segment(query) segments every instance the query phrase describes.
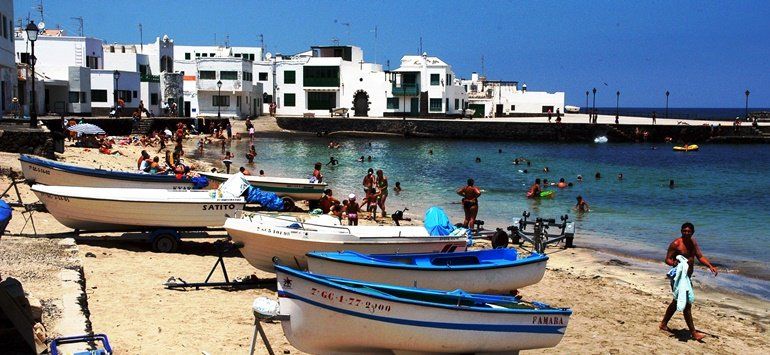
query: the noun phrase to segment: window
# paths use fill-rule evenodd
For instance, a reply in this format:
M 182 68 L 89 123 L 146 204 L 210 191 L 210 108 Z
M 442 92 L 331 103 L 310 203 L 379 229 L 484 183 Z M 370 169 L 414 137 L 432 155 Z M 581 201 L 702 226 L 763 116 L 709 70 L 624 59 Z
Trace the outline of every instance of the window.
M 137 93 L 138 95 L 137 91 L 132 91 L 132 96 L 133 98 L 137 98 Z
M 456 111 L 457 110 L 461 109 L 460 102 L 460 100 L 459 99 L 455 99 L 454 102 L 454 106 Z
M 240 53 L 236 53 L 235 56 L 235 57 L 240 58 L 241 58 L 242 55 Z
M 87 103 L 88 101 L 86 96 L 86 92 L 80 92 L 80 102 L 83 103 Z
M 7 19 L 5 15 L 3 15 L 2 18 L 2 29 L 1 31 L 4 38 L 8 38 Z
M 297 106 L 296 105 L 296 95 L 293 93 L 284 93 L 284 106 L 291 107 Z
M 284 83 L 287 84 L 295 84 L 296 82 L 296 72 L 292 70 L 290 71 L 286 70 L 288 71 L 284 71 Z
M 430 74 L 430 85 L 440 85 L 440 74 Z
M 241 96 L 236 96 L 236 107 L 240 107 L 241 105 Z
M 516 106 L 515 105 L 511 105 L 510 107 L 510 111 L 515 111 Z
M 452 75 L 450 74 L 446 74 L 446 83 L 447 85 L 451 85 L 452 79 Z
M 216 75 L 215 71 L 200 71 L 199 74 L 199 79 L 204 80 L 212 80 L 216 79 Z
M 268 95 L 267 93 L 263 93 L 263 103 L 268 104 L 272 103 L 272 95 Z
M 440 112 L 442 109 L 442 99 L 438 98 L 440 99 L 430 99 L 429 102 L 429 110 L 432 112 Z
M 220 74 L 220 79 L 223 80 L 237 80 L 238 76 L 238 72 L 236 71 L 221 71 Z
M 308 98 L 308 110 L 328 110 L 334 108 L 336 105 L 336 92 L 308 92 L 307 96 Z
M 208 57 L 208 53 L 202 53 L 201 56 L 204 57 Z
M 445 105 L 446 111 L 447 111 L 451 110 L 449 108 L 449 98 L 446 98 L 445 101 Z
M 387 98 L 387 108 L 390 109 L 399 109 L 399 98 L 395 97 L 391 98 Z
M 132 102 L 132 91 L 130 90 L 118 90 L 118 97 L 122 99 L 126 102 L 128 103 Z
M 267 81 L 268 79 L 268 73 L 266 72 L 259 72 L 258 75 L 258 80 L 261 81 Z
M 150 98 L 150 104 L 153 105 L 158 105 L 159 100 L 159 97 L 157 93 L 151 93 Z
M 211 57 L 215 57 L 215 53 L 210 53 L 209 57 L 210 56 Z
M 79 103 L 79 99 L 80 97 L 79 92 L 70 91 L 69 94 L 69 103 Z
M 253 81 L 253 74 L 250 72 L 243 72 L 243 80 L 245 81 L 249 81 L 249 82 Z
M 197 58 L 201 56 L 201 54 L 199 53 L 195 53 L 195 57 Z
M 222 96 L 214 95 L 213 98 L 213 106 L 228 107 L 230 106 L 230 97 L 228 96 Z
M 184 56 L 185 58 L 185 60 L 190 60 L 191 58 L 191 53 L 187 52 L 186 52 Z
M 339 66 L 305 66 L 303 69 L 303 82 L 306 87 L 336 87 L 340 86 L 340 70 Z
M 554 112 L 554 106 L 542 106 L 542 113 L 546 113 L 550 111 L 550 112 Z
M 145 75 L 149 74 L 149 65 L 144 65 L 140 64 L 139 69 L 140 75 Z
M 108 102 L 107 97 L 107 90 L 91 90 L 91 94 L 92 102 Z

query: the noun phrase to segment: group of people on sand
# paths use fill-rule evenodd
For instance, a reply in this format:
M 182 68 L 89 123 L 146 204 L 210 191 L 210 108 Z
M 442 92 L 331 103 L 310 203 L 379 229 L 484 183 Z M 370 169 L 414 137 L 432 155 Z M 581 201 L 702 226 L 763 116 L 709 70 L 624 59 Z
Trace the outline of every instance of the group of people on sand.
M 389 185 L 388 178 L 381 169 L 375 172 L 373 168 L 369 168 L 362 181 L 363 194 L 363 198 L 359 200 L 355 193 L 350 193 L 347 199 L 340 201 L 334 197 L 332 189 L 327 189 L 319 202 L 322 213 L 336 216 L 341 222 L 344 218 L 348 220 L 348 225 L 358 225 L 359 218 L 359 214 L 366 213 L 364 219 L 377 221 L 378 209 L 383 219 L 387 216 L 386 203 L 389 192 Z M 313 176 L 317 181 L 322 182 L 323 177 L 320 172 L 321 164 L 320 162 L 315 165 Z M 400 183 L 397 182 L 394 189 L 397 193 L 401 191 Z

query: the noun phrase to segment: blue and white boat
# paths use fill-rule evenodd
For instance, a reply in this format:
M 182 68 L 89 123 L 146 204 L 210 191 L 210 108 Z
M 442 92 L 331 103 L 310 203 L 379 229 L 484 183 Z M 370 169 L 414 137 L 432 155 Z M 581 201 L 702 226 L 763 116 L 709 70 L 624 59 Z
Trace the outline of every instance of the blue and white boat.
M 544 276 L 548 256 L 535 253 L 520 259 L 515 249 L 490 249 L 449 253 L 408 253 L 368 255 L 353 251 L 327 252 L 312 252 L 307 254 L 309 271 L 317 274 L 338 276 L 353 279 L 410 287 L 416 287 L 441 290 L 454 290 L 459 288 L 472 293 L 484 293 L 503 294 L 539 282 Z
M 19 158 L 25 179 L 30 183 L 35 183 L 45 185 L 90 187 L 139 188 L 185 190 L 205 187 L 207 180 L 202 177 L 194 180 L 189 178 L 178 179 L 173 175 L 158 175 L 135 172 L 115 171 L 74 165 L 34 156 L 21 154 Z
M 512 353 L 518 350 L 555 347 L 564 336 L 572 310 L 564 308 L 555 308 L 536 302 L 529 303 L 512 296 L 500 296 L 471 294 L 458 290 L 452 292 L 410 288 L 325 276 L 299 271 L 275 264 L 281 315 L 290 319 L 282 321 L 283 332 L 291 344 L 301 351 L 314 354 L 365 353 Z

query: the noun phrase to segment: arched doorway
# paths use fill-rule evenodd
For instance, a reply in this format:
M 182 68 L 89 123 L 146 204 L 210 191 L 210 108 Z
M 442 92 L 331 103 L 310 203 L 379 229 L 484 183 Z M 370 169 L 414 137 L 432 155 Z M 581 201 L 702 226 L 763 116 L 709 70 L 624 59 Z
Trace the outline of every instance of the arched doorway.
M 370 102 L 369 101 L 369 94 L 362 90 L 358 90 L 354 95 L 353 105 L 354 111 L 354 116 L 368 116 L 369 106 Z

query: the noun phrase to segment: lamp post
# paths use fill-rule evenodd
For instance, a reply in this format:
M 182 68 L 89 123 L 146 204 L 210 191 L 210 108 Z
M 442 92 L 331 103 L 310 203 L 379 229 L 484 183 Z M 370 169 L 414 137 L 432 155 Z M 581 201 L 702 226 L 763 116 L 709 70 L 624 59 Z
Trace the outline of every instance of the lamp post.
M 617 91 L 616 94 L 616 112 L 615 123 L 618 124 L 619 122 L 619 101 L 620 91 Z
M 668 114 L 669 98 L 670 93 L 668 90 L 665 92 L 666 100 L 666 104 L 665 117 L 668 118 Z
M 218 88 L 218 93 L 216 103 L 217 101 L 218 115 L 217 114 L 218 119 L 221 119 L 221 89 L 222 83 L 220 79 L 216 84 Z M 275 98 L 276 97 L 272 98 L 275 99 Z
M 750 93 L 751 92 L 747 89 L 745 92 L 746 99 L 745 110 L 745 118 L 748 119 L 748 101 Z
M 35 52 L 35 42 L 37 39 L 39 32 L 38 27 L 31 20 L 25 29 L 27 37 L 31 44 L 31 55 L 30 60 L 32 75 L 32 84 L 30 114 L 30 128 L 37 128 L 36 92 L 35 87 L 35 65 L 36 61 Z
M 596 107 L 595 102 L 597 89 L 595 88 L 594 87 L 592 91 L 593 93 L 593 101 L 592 110 L 594 117 L 594 123 L 596 123 L 598 116 L 596 112 Z
M 119 78 L 121 74 L 118 70 L 114 70 L 113 74 L 114 82 L 114 100 L 115 116 L 118 117 L 119 115 L 118 98 L 119 100 L 118 91 L 118 84 Z
M 585 92 L 586 98 L 586 102 L 585 109 L 588 114 L 589 112 L 589 91 L 587 91 Z

